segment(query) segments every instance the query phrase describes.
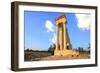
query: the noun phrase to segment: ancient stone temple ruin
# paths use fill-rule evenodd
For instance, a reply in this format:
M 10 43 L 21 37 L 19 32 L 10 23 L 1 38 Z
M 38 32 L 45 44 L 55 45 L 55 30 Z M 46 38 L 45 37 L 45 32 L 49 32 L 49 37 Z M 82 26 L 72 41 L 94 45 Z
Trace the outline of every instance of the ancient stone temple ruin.
M 56 47 L 54 51 L 54 55 L 59 56 L 65 56 L 74 55 L 78 55 L 78 52 L 72 50 L 72 46 L 70 40 L 66 26 L 67 24 L 67 19 L 65 15 L 63 15 L 57 18 L 56 19 Z

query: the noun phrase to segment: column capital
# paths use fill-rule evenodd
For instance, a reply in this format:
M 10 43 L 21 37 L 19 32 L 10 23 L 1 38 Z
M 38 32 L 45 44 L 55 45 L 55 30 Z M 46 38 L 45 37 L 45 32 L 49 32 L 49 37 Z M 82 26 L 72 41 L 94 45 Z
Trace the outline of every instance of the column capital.
M 67 21 L 63 22 L 64 25 L 68 24 L 67 23 Z

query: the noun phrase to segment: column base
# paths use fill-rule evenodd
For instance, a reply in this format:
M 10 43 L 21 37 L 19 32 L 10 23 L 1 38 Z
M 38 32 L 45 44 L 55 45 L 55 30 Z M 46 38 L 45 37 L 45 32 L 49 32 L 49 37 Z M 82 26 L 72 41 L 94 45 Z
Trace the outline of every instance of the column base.
M 65 50 L 55 50 L 54 52 L 54 56 L 78 56 L 79 54 L 80 53 L 71 49 L 69 50 L 63 49 Z

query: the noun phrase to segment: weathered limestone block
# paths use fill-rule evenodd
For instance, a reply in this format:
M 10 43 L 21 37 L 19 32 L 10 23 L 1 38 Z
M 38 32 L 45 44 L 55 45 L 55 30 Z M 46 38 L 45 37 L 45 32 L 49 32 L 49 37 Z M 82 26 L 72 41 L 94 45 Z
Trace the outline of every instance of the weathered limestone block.
M 67 50 L 63 49 L 65 50 L 55 50 L 54 53 L 55 56 L 78 56 L 79 54 L 80 53 L 73 50 Z

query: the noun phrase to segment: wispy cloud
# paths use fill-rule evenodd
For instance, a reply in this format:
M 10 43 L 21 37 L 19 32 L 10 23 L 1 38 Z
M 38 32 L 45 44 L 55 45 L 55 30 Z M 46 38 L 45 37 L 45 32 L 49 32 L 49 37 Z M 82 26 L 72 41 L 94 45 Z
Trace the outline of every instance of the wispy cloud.
M 45 24 L 45 26 L 47 30 L 47 32 L 54 32 L 54 27 L 53 23 L 49 20 L 47 20 Z
M 76 14 L 77 19 L 78 21 L 78 25 L 77 25 L 79 29 L 86 30 L 90 30 L 90 26 L 91 22 L 90 19 L 91 21 L 90 17 L 91 19 L 90 14 Z
M 53 23 L 49 20 L 48 19 L 45 23 L 45 26 L 47 30 L 46 31 L 50 33 L 51 33 L 52 37 L 51 36 L 49 40 L 51 43 L 52 44 L 56 43 L 55 42 L 56 37 L 55 32 L 55 27 Z

